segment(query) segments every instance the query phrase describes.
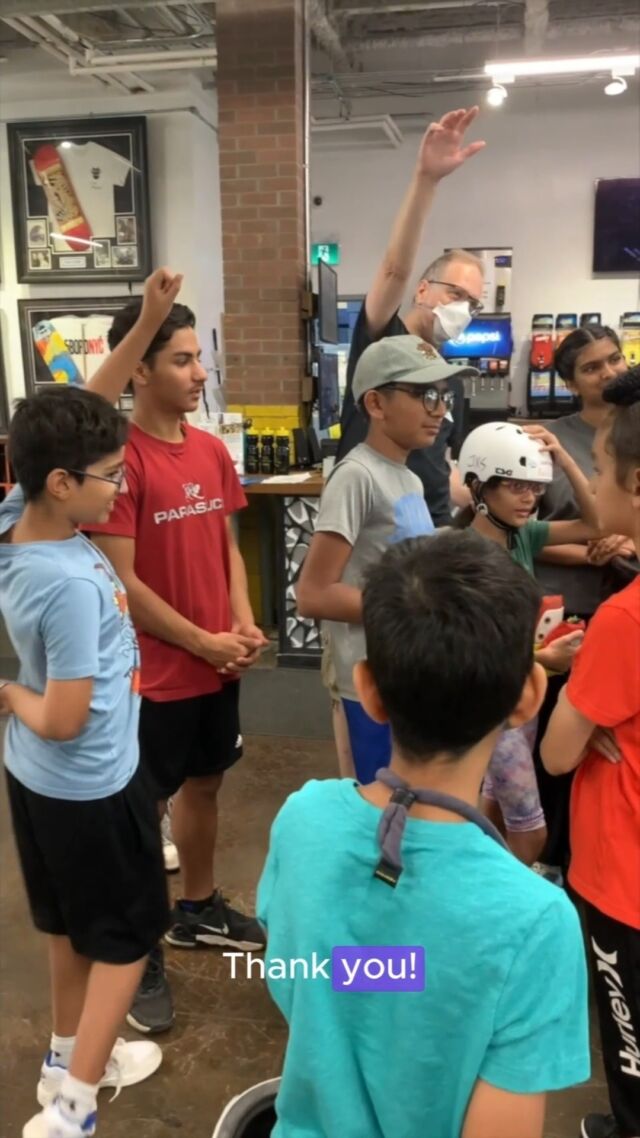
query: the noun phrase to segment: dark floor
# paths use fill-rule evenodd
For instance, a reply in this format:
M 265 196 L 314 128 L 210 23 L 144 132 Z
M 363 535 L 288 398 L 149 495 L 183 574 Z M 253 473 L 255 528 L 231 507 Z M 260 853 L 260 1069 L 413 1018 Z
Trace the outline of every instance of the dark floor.
M 260 980 L 230 980 L 228 962 L 213 950 L 188 953 L 168 949 L 168 963 L 177 1009 L 176 1025 L 162 1040 L 165 1060 L 158 1074 L 146 1083 L 127 1090 L 111 1105 L 108 1092 L 101 1093 L 100 1136 L 106 1138 L 210 1138 L 222 1106 L 237 1092 L 280 1071 L 286 1031 Z M 22 1125 L 37 1109 L 35 1094 L 37 1074 L 50 1031 L 46 969 L 42 940 L 30 927 L 12 846 L 3 792 L 0 805 L 0 1138 L 20 1138 Z M 247 739 L 245 760 L 229 775 L 223 794 L 217 876 L 232 900 L 247 908 L 253 904 L 255 886 L 266 850 L 271 820 L 287 794 L 309 778 L 334 775 L 333 749 L 329 741 L 261 736 Z M 594 1055 L 595 1078 L 589 1086 L 550 1097 L 546 1138 L 577 1138 L 581 1113 L 607 1107 L 599 1054 Z M 324 725 L 316 724 L 317 734 L 324 733 Z M 303 695 L 311 686 L 302 681 Z

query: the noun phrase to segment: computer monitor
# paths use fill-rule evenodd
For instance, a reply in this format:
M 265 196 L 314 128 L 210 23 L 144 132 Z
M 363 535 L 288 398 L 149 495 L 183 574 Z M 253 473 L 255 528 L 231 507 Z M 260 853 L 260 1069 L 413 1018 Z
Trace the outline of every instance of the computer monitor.
M 317 389 L 319 424 L 320 430 L 326 430 L 340 422 L 340 398 L 338 372 L 338 357 L 336 353 L 319 351 L 317 355 L 318 372 L 317 377 Z
M 325 262 L 321 260 L 318 263 L 318 338 L 321 343 L 337 344 L 339 340 L 337 303 L 338 299 L 337 273 Z

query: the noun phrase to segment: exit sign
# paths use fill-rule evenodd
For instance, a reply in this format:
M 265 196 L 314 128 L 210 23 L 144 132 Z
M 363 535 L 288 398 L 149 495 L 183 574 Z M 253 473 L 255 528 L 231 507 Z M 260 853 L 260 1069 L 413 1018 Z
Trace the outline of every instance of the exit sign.
M 317 243 L 312 245 L 311 254 L 311 261 L 312 265 L 317 265 L 320 260 L 332 265 L 336 265 L 340 263 L 340 246 L 336 243 Z

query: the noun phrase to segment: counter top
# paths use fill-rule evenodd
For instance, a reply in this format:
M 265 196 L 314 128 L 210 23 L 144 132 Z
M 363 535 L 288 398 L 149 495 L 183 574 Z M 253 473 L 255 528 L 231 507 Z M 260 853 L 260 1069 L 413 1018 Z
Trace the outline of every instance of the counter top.
M 294 497 L 316 497 L 320 496 L 324 487 L 324 479 L 320 471 L 312 471 L 304 481 L 287 482 L 286 477 L 281 481 L 270 481 L 273 476 L 262 477 L 254 475 L 245 475 L 241 480 L 246 496 L 261 495 L 270 495 Z

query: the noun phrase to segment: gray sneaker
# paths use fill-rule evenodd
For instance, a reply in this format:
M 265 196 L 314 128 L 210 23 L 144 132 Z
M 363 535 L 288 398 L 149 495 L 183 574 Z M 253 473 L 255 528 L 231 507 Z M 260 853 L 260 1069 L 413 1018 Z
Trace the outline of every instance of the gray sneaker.
M 147 1034 L 155 1034 L 168 1030 L 174 1023 L 174 1010 L 171 991 L 165 974 L 163 948 L 158 946 L 150 953 L 145 971 L 130 1010 L 126 1018 L 129 1025 L 140 1032 Z

